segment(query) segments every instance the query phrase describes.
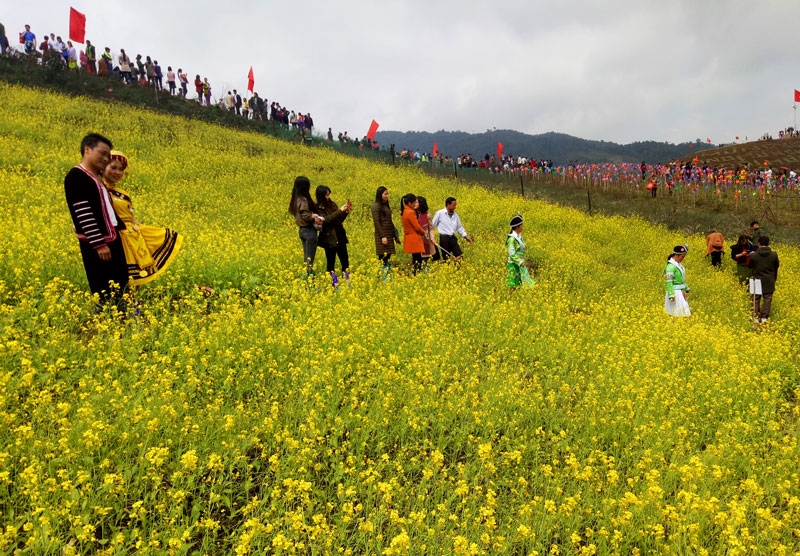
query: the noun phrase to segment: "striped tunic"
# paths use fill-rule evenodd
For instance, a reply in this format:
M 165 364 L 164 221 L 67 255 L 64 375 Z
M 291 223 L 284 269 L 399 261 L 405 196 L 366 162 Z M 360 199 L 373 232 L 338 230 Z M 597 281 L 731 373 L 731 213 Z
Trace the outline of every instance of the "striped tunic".
M 118 222 L 108 193 L 102 182 L 93 177 L 83 166 L 79 165 L 70 170 L 64 181 L 65 193 L 67 202 L 78 239 L 96 249 L 116 239 Z

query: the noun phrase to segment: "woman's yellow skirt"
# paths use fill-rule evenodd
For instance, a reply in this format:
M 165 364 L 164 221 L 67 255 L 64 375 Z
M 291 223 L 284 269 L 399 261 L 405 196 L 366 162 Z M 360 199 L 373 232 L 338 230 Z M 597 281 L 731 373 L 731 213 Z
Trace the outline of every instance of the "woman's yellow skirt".
M 120 232 L 128 266 L 128 273 L 133 285 L 141 285 L 155 280 L 172 262 L 182 246 L 183 238 L 176 232 L 169 229 L 144 225 L 137 225 Z

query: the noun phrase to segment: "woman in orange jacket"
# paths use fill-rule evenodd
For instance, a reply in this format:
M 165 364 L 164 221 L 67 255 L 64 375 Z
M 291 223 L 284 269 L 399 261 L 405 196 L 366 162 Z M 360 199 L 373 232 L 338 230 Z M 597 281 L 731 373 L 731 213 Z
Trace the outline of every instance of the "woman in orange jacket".
M 706 256 L 711 256 L 711 265 L 715 268 L 719 269 L 721 266 L 722 257 L 724 250 L 724 238 L 722 234 L 713 228 L 706 238 L 707 246 Z
M 403 197 L 403 204 L 402 223 L 404 234 L 404 242 L 403 244 L 404 252 L 412 254 L 412 259 L 413 273 L 416 274 L 421 269 L 422 263 L 422 256 L 425 251 L 424 241 L 425 231 L 419 223 L 417 214 L 418 202 L 416 196 L 409 193 Z

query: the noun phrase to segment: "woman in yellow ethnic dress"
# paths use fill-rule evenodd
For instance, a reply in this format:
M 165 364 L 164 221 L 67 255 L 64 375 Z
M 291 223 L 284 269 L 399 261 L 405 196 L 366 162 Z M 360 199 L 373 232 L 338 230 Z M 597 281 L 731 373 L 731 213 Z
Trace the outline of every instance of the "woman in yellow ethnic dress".
M 118 151 L 112 151 L 110 161 L 103 173 L 103 181 L 110 194 L 116 215 L 125 225 L 125 230 L 120 233 L 127 262 L 129 278 L 134 286 L 145 284 L 159 277 L 164 270 L 171 264 L 181 247 L 183 239 L 178 233 L 167 228 L 154 227 L 141 224 L 135 219 L 134 210 L 130 196 L 127 192 L 119 188 L 118 184 L 122 179 L 128 164 L 126 156 Z

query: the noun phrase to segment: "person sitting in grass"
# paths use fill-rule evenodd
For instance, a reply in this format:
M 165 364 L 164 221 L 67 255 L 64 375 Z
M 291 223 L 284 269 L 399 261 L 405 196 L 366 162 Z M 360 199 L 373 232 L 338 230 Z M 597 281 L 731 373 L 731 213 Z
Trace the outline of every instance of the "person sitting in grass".
M 507 236 L 506 242 L 507 260 L 507 276 L 506 285 L 513 290 L 520 287 L 530 287 L 536 284 L 530 274 L 525 256 L 526 245 L 522 237 L 523 223 L 523 218 L 518 214 L 511 219 L 510 224 L 511 231 Z

